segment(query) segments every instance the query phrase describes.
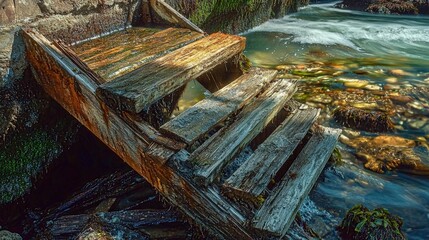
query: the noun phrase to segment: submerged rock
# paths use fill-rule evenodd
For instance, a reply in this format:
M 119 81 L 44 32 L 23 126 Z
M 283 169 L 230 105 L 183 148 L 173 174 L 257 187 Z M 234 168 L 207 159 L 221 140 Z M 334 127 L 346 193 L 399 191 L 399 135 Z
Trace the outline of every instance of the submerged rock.
M 378 173 L 384 173 L 385 171 L 400 170 L 419 175 L 429 175 L 429 166 L 425 165 L 420 157 L 415 152 L 413 148 L 416 146 L 416 141 L 396 136 L 381 135 L 373 138 L 369 137 L 361 137 L 350 139 L 342 136 L 341 141 L 345 144 L 356 149 L 356 156 L 364 161 L 364 167 Z
M 378 208 L 371 211 L 362 205 L 356 205 L 348 211 L 339 228 L 339 230 L 343 239 L 357 239 L 361 240 L 372 239 L 381 239 L 400 240 L 405 239 L 404 234 L 400 231 L 403 223 L 400 217 L 392 215 L 384 208 Z
M 382 132 L 391 131 L 394 126 L 388 115 L 382 112 L 376 111 L 369 111 L 351 107 L 344 106 L 346 107 L 340 107 L 335 110 L 333 116 L 336 121 L 347 127 L 372 132 Z

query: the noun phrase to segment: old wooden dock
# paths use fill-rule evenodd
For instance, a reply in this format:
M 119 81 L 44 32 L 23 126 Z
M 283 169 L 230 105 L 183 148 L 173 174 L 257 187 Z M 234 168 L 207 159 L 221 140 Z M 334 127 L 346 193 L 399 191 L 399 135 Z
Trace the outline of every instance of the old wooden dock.
M 220 238 L 229 239 L 257 239 L 278 238 L 284 236 L 292 222 L 300 205 L 315 183 L 335 147 L 340 130 L 314 125 L 320 111 L 294 102 L 291 98 L 296 90 L 296 81 L 277 78 L 277 71 L 255 68 L 242 72 L 240 66 L 240 56 L 245 47 L 245 38 L 221 33 L 206 34 L 162 1 L 150 1 L 145 8 L 151 10 L 150 26 L 127 29 L 127 36 L 117 33 L 69 47 L 57 40 L 50 40 L 29 28 L 23 33 L 27 49 L 27 56 L 36 79 L 45 91 L 159 191 L 170 203 L 178 208 L 194 222 Z M 214 93 L 171 119 L 171 113 L 185 85 L 195 78 Z M 171 26 L 152 26 L 157 22 L 155 18 L 168 22 Z M 125 45 L 124 36 L 135 37 Z M 209 86 L 214 80 L 217 84 L 215 88 Z M 244 148 L 249 154 L 241 154 Z

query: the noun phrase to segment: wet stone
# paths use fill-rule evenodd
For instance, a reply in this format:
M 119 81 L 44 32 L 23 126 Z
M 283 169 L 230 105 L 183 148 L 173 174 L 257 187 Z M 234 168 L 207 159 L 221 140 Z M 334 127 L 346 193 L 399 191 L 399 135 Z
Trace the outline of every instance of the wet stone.
M 368 85 L 369 83 L 368 81 L 362 80 L 353 80 L 349 81 L 345 81 L 344 83 L 344 86 L 350 88 L 362 88 Z
M 386 78 L 385 82 L 386 80 L 387 83 L 394 84 L 398 82 L 398 78 L 394 77 L 389 77 L 390 78 Z
M 308 101 L 314 102 L 316 103 L 320 103 L 327 104 L 332 102 L 332 98 L 329 96 L 325 94 L 319 94 L 321 95 L 316 95 L 309 98 Z

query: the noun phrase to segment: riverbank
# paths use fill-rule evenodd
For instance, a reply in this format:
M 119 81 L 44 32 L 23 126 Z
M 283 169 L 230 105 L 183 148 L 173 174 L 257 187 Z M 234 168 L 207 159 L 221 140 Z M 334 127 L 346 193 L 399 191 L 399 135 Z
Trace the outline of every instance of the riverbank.
M 270 68 L 277 68 L 283 72 L 283 77 L 298 79 L 301 84 L 295 98 L 304 103 L 322 108 L 320 123 L 324 125 L 344 128 L 342 143 L 338 146 L 343 160 L 336 164 L 332 164 L 324 170 L 317 186 L 310 195 L 310 200 L 315 202 L 312 208 L 315 213 L 306 220 L 312 226 L 324 226 L 315 228 L 326 239 L 338 239 L 334 229 L 345 215 L 347 210 L 356 204 L 363 204 L 370 209 L 383 207 L 404 219 L 404 230 L 409 239 L 425 239 L 429 237 L 428 221 L 429 204 L 427 167 L 429 163 L 428 141 L 429 97 L 429 80 L 428 33 L 429 17 L 419 16 L 378 15 L 355 11 L 337 9 L 331 3 L 306 6 L 297 13 L 277 20 L 272 20 L 244 34 L 248 40 L 246 54 L 253 64 Z M 364 111 L 383 113 L 391 119 L 394 125 L 394 130 L 382 132 L 370 132 L 344 126 L 334 119 L 334 110 L 339 106 L 350 107 Z M 405 163 L 414 159 L 413 163 Z

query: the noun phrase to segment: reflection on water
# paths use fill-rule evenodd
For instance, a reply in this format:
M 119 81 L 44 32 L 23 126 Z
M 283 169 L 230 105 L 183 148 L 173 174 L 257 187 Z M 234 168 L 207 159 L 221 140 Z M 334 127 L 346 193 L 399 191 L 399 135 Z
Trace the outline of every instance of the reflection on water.
M 178 115 L 187 109 L 191 107 L 200 101 L 204 99 L 205 99 L 206 95 L 210 94 L 197 80 L 193 80 L 187 84 L 183 93 L 178 102 L 177 108 L 173 113 L 173 117 Z
M 429 166 L 429 17 L 371 15 L 362 12 L 334 9 L 331 4 L 307 6 L 298 12 L 281 19 L 270 21 L 244 34 L 247 38 L 246 54 L 254 65 L 279 69 L 282 77 L 300 79 L 300 86 L 295 98 L 300 101 L 323 109 L 320 120 L 322 124 L 337 127 L 342 127 L 332 119 L 333 110 L 339 106 L 351 106 L 358 109 L 382 112 L 391 118 L 395 126 L 394 132 L 380 134 L 357 131 L 346 129 L 345 136 L 353 140 L 360 136 L 370 138 L 380 135 L 404 137 L 412 140 L 411 152 L 415 153 L 423 165 Z M 429 179 L 426 172 L 417 176 L 415 169 L 404 171 L 389 171 L 383 174 L 376 173 L 364 168 L 364 161 L 357 158 L 355 149 L 344 144 L 339 144 L 343 157 L 343 164 L 328 166 L 323 173 L 317 186 L 312 192 L 310 196 L 317 206 L 329 212 L 332 219 L 324 222 L 339 222 L 349 208 L 358 203 L 362 203 L 370 208 L 384 207 L 404 218 L 404 230 L 410 239 L 429 239 Z M 400 151 L 406 148 L 401 146 Z M 336 236 L 331 234 L 329 238 Z

